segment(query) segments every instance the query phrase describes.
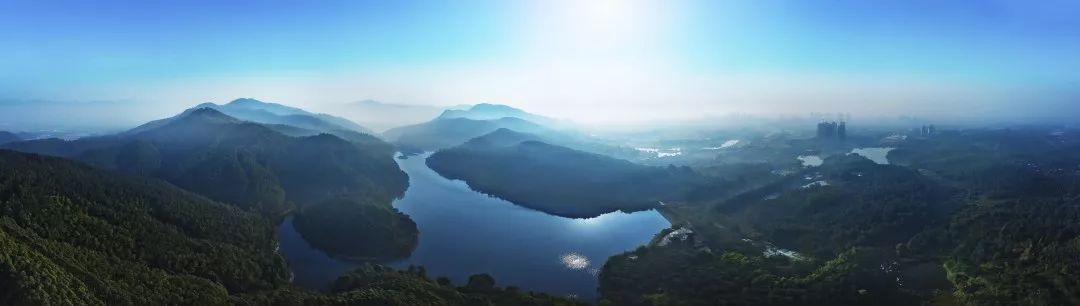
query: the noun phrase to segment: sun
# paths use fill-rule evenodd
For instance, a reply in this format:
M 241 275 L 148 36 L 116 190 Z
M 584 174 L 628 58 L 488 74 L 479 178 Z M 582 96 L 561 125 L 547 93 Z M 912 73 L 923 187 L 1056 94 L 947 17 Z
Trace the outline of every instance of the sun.
M 596 0 L 592 1 L 580 1 L 588 7 L 586 9 L 590 11 L 590 15 L 595 18 L 597 23 L 603 25 L 618 25 L 626 22 L 633 16 L 633 12 L 636 4 L 632 1 L 622 0 Z

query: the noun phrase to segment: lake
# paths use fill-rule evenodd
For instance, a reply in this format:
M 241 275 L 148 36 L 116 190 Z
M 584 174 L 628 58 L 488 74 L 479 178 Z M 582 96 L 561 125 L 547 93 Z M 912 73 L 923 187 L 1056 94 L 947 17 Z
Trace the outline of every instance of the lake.
M 890 147 L 872 147 L 868 148 L 857 148 L 852 150 L 850 154 L 855 154 L 863 156 L 878 164 L 889 164 L 887 157 L 889 152 L 895 149 Z
M 797 156 L 796 159 L 800 161 L 804 167 L 817 167 L 822 165 L 824 161 L 822 158 L 816 155 L 808 155 L 804 156 Z
M 500 286 L 517 286 L 526 290 L 539 291 L 561 296 L 574 295 L 586 300 L 595 300 L 597 283 L 596 274 L 609 256 L 634 249 L 645 244 L 659 231 L 670 226 L 669 222 L 654 210 L 632 213 L 615 212 L 588 219 L 574 219 L 555 216 L 518 206 L 512 203 L 471 190 L 463 181 L 445 179 L 426 166 L 424 161 L 430 153 L 396 160 L 401 168 L 409 175 L 410 185 L 404 196 L 393 203 L 394 207 L 411 217 L 419 228 L 419 245 L 409 258 L 385 264 L 399 268 L 422 264 L 430 277 L 447 276 L 457 285 L 463 285 L 470 274 L 490 273 Z M 318 289 L 326 289 L 335 278 L 360 264 L 335 259 L 316 249 L 312 249 L 294 229 L 290 217 L 277 227 L 282 250 L 295 274 L 294 282 L 302 286 Z

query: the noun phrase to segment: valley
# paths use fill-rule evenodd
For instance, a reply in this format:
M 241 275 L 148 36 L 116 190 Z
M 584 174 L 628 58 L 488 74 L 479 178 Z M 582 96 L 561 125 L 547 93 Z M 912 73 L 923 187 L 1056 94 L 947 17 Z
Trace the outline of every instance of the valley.
M 2 0 L 0 14 L 0 305 L 470 306 L 1080 306 L 1080 35 L 1080 1 L 972 1 L 542 0 L 502 1 Z
M 394 201 L 394 207 L 415 221 L 420 233 L 418 246 L 407 258 L 385 262 L 390 266 L 403 269 L 411 265 L 424 266 L 431 275 L 445 276 L 456 282 L 464 282 L 470 274 L 484 272 L 510 284 L 561 296 L 574 295 L 583 300 L 595 300 L 596 275 L 607 257 L 631 250 L 645 244 L 660 230 L 668 227 L 669 223 L 654 210 L 631 213 L 615 212 L 589 218 L 564 218 L 529 209 L 472 190 L 464 182 L 443 178 L 424 163 L 430 153 L 397 160 L 410 178 L 410 186 L 403 197 Z M 305 241 L 299 239 L 287 218 L 278 228 L 283 253 L 293 268 L 297 283 L 312 288 L 326 288 L 339 275 L 362 264 L 333 257 L 310 247 Z M 567 265 L 560 260 L 570 254 L 588 261 L 580 265 Z
M 345 119 L 247 98 L 224 104 L 204 104 L 121 133 L 70 140 L 9 138 L 3 150 L 4 179 L 3 242 L 11 247 L 5 265 L 17 276 L 53 270 L 45 288 L 22 280 L 11 284 L 21 292 L 7 301 L 50 300 L 89 303 L 164 301 L 115 294 L 134 290 L 171 291 L 176 286 L 218 288 L 191 295 L 162 295 L 155 298 L 210 304 L 292 302 L 324 304 L 370 301 L 400 305 L 415 302 L 460 304 L 475 301 L 518 304 L 712 305 L 718 299 L 738 304 L 785 305 L 865 304 L 882 299 L 895 306 L 940 301 L 978 303 L 1021 297 L 1027 301 L 1056 301 L 1073 297 L 1070 270 L 1048 273 L 1070 253 L 1073 196 L 1078 190 L 1075 151 L 1079 142 L 1074 131 L 957 129 L 919 135 L 902 129 L 855 131 L 849 139 L 824 139 L 805 132 L 719 131 L 705 139 L 648 132 L 632 142 L 618 141 L 633 134 L 589 135 L 517 109 L 489 104 L 445 113 L 428 122 L 377 135 Z M 1031 296 L 1033 288 L 1008 286 L 1001 274 L 1034 277 L 1059 284 L 1049 296 Z M 1041 249 L 1031 264 L 1019 267 L 1009 259 L 1019 244 Z M 224 257 L 227 267 L 170 258 L 202 252 Z M 1038 224 L 1055 224 L 1060 241 L 1031 242 Z M 107 227 L 126 218 L 148 220 L 136 227 L 158 228 L 141 234 Z M 82 271 L 112 271 L 118 279 L 103 286 Z M 104 260 L 146 264 L 146 271 L 96 263 Z M 85 239 L 74 231 L 98 231 L 110 241 Z M 132 243 L 149 243 L 149 238 L 162 241 L 132 255 Z M 987 237 L 985 228 L 1012 229 Z M 48 288 L 81 289 L 82 295 Z M 223 215 L 206 219 L 207 210 Z M 178 276 L 192 283 L 167 281 Z M 73 255 L 89 249 L 91 257 Z M 547 122 L 548 127 L 521 117 Z

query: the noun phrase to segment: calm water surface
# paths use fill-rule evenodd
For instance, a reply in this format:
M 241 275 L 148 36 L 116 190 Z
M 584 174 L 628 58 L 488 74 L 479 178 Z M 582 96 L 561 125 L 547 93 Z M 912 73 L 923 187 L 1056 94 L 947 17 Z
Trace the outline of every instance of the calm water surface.
M 822 165 L 824 161 L 822 158 L 816 155 L 808 155 L 804 156 L 799 156 L 795 158 L 800 161 L 804 167 L 817 167 Z
M 857 148 L 852 150 L 850 154 L 857 154 L 865 157 L 878 164 L 889 164 L 887 157 L 889 152 L 895 149 L 891 147 L 872 147 L 868 148 Z
M 410 186 L 403 197 L 393 203 L 394 207 L 407 214 L 417 223 L 420 233 L 418 247 L 409 258 L 387 264 L 402 268 L 411 265 L 424 265 L 431 277 L 447 276 L 460 286 L 471 274 L 490 273 L 500 285 L 514 285 L 527 290 L 540 291 L 558 295 L 575 295 L 584 299 L 595 299 L 596 274 L 608 257 L 633 249 L 648 242 L 656 233 L 670 225 L 658 212 L 647 211 L 628 214 L 616 212 L 589 219 L 574 219 L 554 216 L 515 205 L 509 202 L 473 191 L 464 182 L 445 179 L 425 165 L 426 154 L 396 161 L 410 176 Z M 331 258 L 322 252 L 311 248 L 294 230 L 290 217 L 278 227 L 283 252 L 293 268 L 296 283 L 306 287 L 325 289 L 337 276 L 354 268 L 357 264 Z

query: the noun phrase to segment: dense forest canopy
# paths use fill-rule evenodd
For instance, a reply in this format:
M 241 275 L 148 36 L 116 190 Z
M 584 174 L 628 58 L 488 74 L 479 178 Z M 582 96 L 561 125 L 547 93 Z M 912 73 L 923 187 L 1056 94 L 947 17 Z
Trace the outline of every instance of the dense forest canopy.
M 161 179 L 192 192 L 245 209 L 261 212 L 272 218 L 321 203 L 344 194 L 365 194 L 350 206 L 335 206 L 338 213 L 348 209 L 351 216 L 390 210 L 391 200 L 403 193 L 408 183 L 408 177 L 397 166 L 392 157 L 393 147 L 367 134 L 343 131 L 338 133 L 348 138 L 327 134 L 294 137 L 285 135 L 266 125 L 236 119 L 211 108 L 198 108 L 160 123 L 152 123 L 122 134 L 66 141 L 54 139 L 36 140 L 12 143 L 5 146 L 16 150 L 61 156 L 82 160 L 103 168 Z M 340 246 L 378 235 L 401 236 L 415 236 L 415 226 L 409 226 L 412 221 L 402 220 L 400 226 L 383 227 L 394 230 L 377 234 L 354 231 L 339 232 L 336 239 L 321 237 L 316 245 L 328 250 L 349 252 L 340 255 L 363 257 L 384 257 L 384 251 L 376 248 L 344 248 Z M 319 222 L 305 222 L 303 218 L 314 217 L 326 209 L 316 208 L 310 213 L 297 215 L 304 231 L 349 230 L 348 225 Z M 393 249 L 411 250 L 411 247 L 394 246 Z M 401 257 L 402 252 L 391 252 Z
M 312 205 L 301 210 L 294 221 L 296 228 L 312 245 L 329 252 L 360 260 L 387 260 L 407 257 L 416 246 L 419 234 L 416 224 L 408 217 L 389 205 L 382 204 L 391 201 L 371 194 L 344 194 L 337 197 Z
M 193 194 L 157 180 L 140 178 L 90 167 L 76 162 L 51 157 L 0 150 L 0 246 L 0 304 L 115 305 L 177 304 L 218 305 L 581 305 L 575 301 L 521 290 L 513 287 L 497 287 L 490 276 L 478 275 L 458 288 L 445 279 L 430 280 L 422 268 L 399 271 L 380 266 L 366 265 L 341 277 L 329 293 L 312 292 L 288 285 L 290 274 L 283 258 L 278 253 L 272 223 L 263 216 Z M 349 204 L 327 203 L 330 207 Z
M 283 260 L 276 252 L 272 224 L 260 215 L 248 212 L 186 192 L 159 181 L 135 178 L 96 169 L 67 160 L 0 150 L 0 242 L 0 304 L 222 304 L 228 302 L 230 294 L 270 289 L 282 286 L 288 282 L 289 272 Z
M 888 155 L 898 165 L 879 165 L 857 156 L 836 154 L 819 167 L 809 167 L 723 201 L 667 208 L 670 215 L 679 216 L 681 223 L 657 236 L 666 237 L 680 228 L 689 229 L 691 238 L 674 243 L 656 243 L 610 259 L 600 276 L 602 303 L 618 305 L 800 305 L 879 304 L 1064 305 L 1080 303 L 1074 257 L 1080 256 L 1076 219 L 1080 201 L 1077 191 L 1080 140 L 1074 132 L 1050 133 L 1046 129 L 1024 128 L 1017 129 L 949 131 L 927 137 L 913 137 Z
M 931 225 L 945 220 L 958 206 L 952 198 L 952 191 L 939 186 L 911 169 L 889 165 L 880 165 L 855 154 L 827 158 L 822 166 L 789 178 L 794 182 L 781 181 L 762 190 L 776 190 L 773 196 L 760 196 L 763 192 L 752 192 L 717 205 L 716 210 L 720 215 L 737 220 L 736 227 L 750 237 L 770 241 L 781 247 L 794 249 L 814 255 L 829 256 L 855 246 L 891 247 L 908 239 Z M 813 177 L 813 182 L 806 182 L 807 175 Z
M 76 158 L 105 168 L 161 178 L 189 190 L 245 208 L 252 208 L 272 215 L 283 213 L 297 206 L 320 200 L 344 190 L 358 192 L 378 192 L 393 196 L 403 193 L 408 178 L 395 165 L 388 147 L 370 139 L 360 145 L 326 134 L 301 137 L 289 137 L 260 124 L 237 120 L 210 108 L 202 108 L 187 113 L 156 127 L 129 134 L 81 139 L 73 141 L 41 140 L 7 144 L 8 149 Z

